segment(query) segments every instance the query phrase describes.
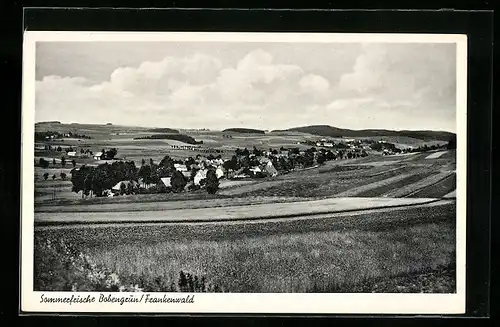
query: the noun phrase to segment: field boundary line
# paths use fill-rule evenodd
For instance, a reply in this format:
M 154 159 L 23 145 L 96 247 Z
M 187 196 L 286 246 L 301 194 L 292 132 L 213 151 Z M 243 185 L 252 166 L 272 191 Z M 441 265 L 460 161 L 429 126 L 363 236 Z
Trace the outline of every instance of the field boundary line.
M 278 219 L 290 218 L 309 217 L 318 215 L 334 214 L 356 212 L 364 212 L 374 210 L 395 209 L 399 209 L 411 207 L 418 207 L 442 201 L 452 201 L 447 199 L 435 198 L 430 200 L 418 203 L 411 203 L 395 205 L 387 205 L 365 208 L 339 210 L 335 211 L 329 211 L 309 213 L 300 213 L 284 215 L 252 217 L 248 218 L 232 218 L 210 219 L 196 219 L 174 220 L 133 220 L 111 221 L 100 220 L 100 221 L 35 221 L 34 223 L 35 227 L 40 226 L 76 225 L 88 225 L 111 224 L 136 224 L 159 223 L 168 224 L 191 223 L 216 223 L 233 222 L 256 221 L 267 221 L 271 222 Z
M 431 184 L 418 189 L 406 195 L 402 196 L 402 198 L 407 198 L 424 190 L 433 186 L 454 176 L 454 173 L 449 173 L 448 175 Z

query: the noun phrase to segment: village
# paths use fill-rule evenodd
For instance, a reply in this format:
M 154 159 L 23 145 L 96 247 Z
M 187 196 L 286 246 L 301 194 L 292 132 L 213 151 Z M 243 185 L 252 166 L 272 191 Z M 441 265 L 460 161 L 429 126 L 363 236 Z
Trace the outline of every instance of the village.
M 60 163 L 63 168 L 67 165 L 72 168 L 69 177 L 64 173 L 59 177 L 63 180 L 70 179 L 72 183 L 72 191 L 77 193 L 81 192 L 82 196 L 111 197 L 121 195 L 173 192 L 187 192 L 205 189 L 210 193 L 215 193 L 218 189 L 234 185 L 236 181 L 272 178 L 294 171 L 317 167 L 327 161 L 365 157 L 371 149 L 364 143 L 349 140 L 345 142 L 329 143 L 324 139 L 311 143 L 311 147 L 301 150 L 297 147 L 260 149 L 254 146 L 252 150 L 236 148 L 232 151 L 196 145 L 171 145 L 167 147 L 169 154 L 178 150 L 195 152 L 184 160 L 174 159 L 167 154 L 157 164 L 151 159 L 143 159 L 138 167 L 135 162 L 118 157 L 119 150 L 115 148 L 95 150 L 74 146 L 51 145 L 58 137 L 69 134 L 45 134 L 46 140 L 43 145 L 38 145 L 34 150 L 61 153 L 60 159 L 52 158 L 52 164 Z M 40 157 L 37 165 L 46 168 L 50 167 L 50 161 Z M 76 164 L 76 160 L 85 159 L 85 163 Z M 42 176 L 45 180 L 50 177 L 46 173 Z M 54 173 L 52 179 L 58 178 Z
M 368 138 L 346 138 L 336 139 L 320 138 L 297 141 L 296 146 L 262 149 L 254 145 L 252 149 L 242 148 L 214 147 L 198 144 L 173 144 L 162 146 L 165 155 L 155 162 L 152 158 L 143 158 L 139 164 L 119 154 L 118 146 L 98 149 L 83 144 L 62 146 L 65 137 L 83 136 L 73 133 L 46 132 L 35 137 L 39 140 L 34 150 L 51 155 L 52 167 L 71 167 L 71 172 L 60 172 L 60 180 L 71 180 L 71 192 L 81 193 L 81 197 L 112 197 L 120 195 L 191 192 L 201 190 L 214 194 L 220 189 L 254 181 L 270 179 L 296 171 L 305 170 L 323 165 L 326 161 L 347 160 L 365 157 L 371 154 L 396 155 L 439 149 L 436 145 L 400 149 L 395 144 L 382 140 L 375 140 Z M 50 168 L 50 159 L 41 157 L 35 164 L 43 168 Z M 41 177 L 46 180 L 50 177 L 46 172 Z M 59 177 L 54 173 L 51 180 L 55 180 Z M 183 158 L 178 154 L 188 154 Z

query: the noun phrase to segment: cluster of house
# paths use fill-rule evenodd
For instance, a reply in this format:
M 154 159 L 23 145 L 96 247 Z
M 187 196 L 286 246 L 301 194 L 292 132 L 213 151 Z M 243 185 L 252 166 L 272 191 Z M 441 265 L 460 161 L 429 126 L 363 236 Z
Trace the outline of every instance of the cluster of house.
M 259 165 L 255 165 L 250 167 L 244 167 L 237 170 L 228 170 L 223 166 L 225 161 L 220 158 L 209 159 L 203 156 L 197 156 L 194 163 L 190 165 L 175 163 L 174 167 L 177 171 L 181 172 L 188 182 L 185 188 L 186 190 L 194 185 L 200 187 L 203 185 L 203 181 L 207 178 L 207 174 L 210 169 L 214 170 L 216 175 L 219 180 L 224 179 L 240 179 L 253 177 L 259 174 L 273 177 L 278 175 L 278 171 L 274 166 L 270 159 L 263 157 L 259 157 Z M 156 185 L 146 185 L 142 179 L 138 181 L 129 181 L 125 180 L 118 183 L 107 192 L 108 197 L 120 194 L 125 190 L 130 187 L 135 189 L 140 187 L 147 189 Z M 171 177 L 164 177 L 160 179 L 164 186 L 168 188 L 172 188 L 171 181 Z M 254 158 L 254 154 L 250 154 L 250 158 Z M 193 171 L 196 171 L 193 177 Z
M 169 149 L 176 150 L 181 150 L 196 151 L 202 153 L 222 153 L 226 150 L 221 149 L 217 149 L 213 148 L 203 147 L 199 145 L 170 145 Z

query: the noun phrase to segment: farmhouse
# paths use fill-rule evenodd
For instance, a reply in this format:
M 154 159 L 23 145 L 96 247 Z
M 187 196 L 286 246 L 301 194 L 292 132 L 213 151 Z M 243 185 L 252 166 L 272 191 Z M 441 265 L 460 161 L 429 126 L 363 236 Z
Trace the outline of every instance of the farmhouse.
M 333 144 L 331 143 L 324 143 L 323 146 L 326 147 L 333 147 Z
M 162 183 L 168 188 L 172 187 L 171 186 L 171 177 L 164 177 L 162 178 L 161 179 Z
M 112 187 L 111 191 L 115 194 L 120 194 L 121 192 L 121 190 L 126 190 L 130 187 L 134 188 L 135 189 L 139 187 L 139 183 L 136 181 L 121 181 L 116 184 L 116 185 Z
M 218 179 L 222 178 L 225 174 L 225 172 L 223 168 L 219 166 L 216 170 L 216 175 Z
M 196 185 L 200 185 L 200 182 L 205 179 L 208 171 L 207 169 L 200 169 L 196 174 L 194 178 L 194 184 Z
M 270 175 L 270 176 L 274 177 L 278 175 L 278 171 L 276 169 L 273 165 L 271 161 L 269 161 L 266 165 L 264 169 L 266 170 L 264 171 Z
M 68 152 L 67 155 L 71 157 L 75 157 L 76 155 L 76 151 L 70 151 L 72 152 Z
M 187 166 L 183 164 L 179 164 L 175 163 L 174 166 L 175 169 L 181 172 L 186 172 L 188 171 Z
M 257 166 L 253 167 L 252 166 L 249 170 L 254 173 L 262 172 L 261 168 Z
M 96 152 L 93 157 L 95 161 L 96 160 L 101 160 L 103 155 L 103 153 L 101 152 Z

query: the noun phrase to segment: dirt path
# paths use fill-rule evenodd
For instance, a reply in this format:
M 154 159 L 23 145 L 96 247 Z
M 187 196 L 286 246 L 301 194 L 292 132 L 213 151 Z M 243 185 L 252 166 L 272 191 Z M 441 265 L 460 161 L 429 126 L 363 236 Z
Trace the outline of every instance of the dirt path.
M 86 212 L 128 212 L 151 211 L 163 211 L 181 209 L 210 208 L 218 207 L 239 206 L 245 206 L 269 203 L 286 203 L 300 201 L 313 200 L 315 199 L 307 199 L 296 197 L 269 197 L 251 196 L 253 197 L 233 198 L 209 199 L 167 201 L 149 202 L 134 202 L 112 203 L 93 204 L 83 205 L 79 204 L 73 205 L 57 205 L 47 206 L 47 205 L 35 207 L 35 213 L 61 213 L 65 212 L 69 213 Z
M 272 203 L 253 205 L 250 210 L 248 206 L 236 206 L 211 208 L 177 209 L 162 211 L 118 212 L 47 212 L 35 214 L 35 225 L 63 224 L 123 223 L 128 222 L 201 222 L 270 219 L 310 216 L 352 211 L 400 207 L 427 204 L 438 201 L 436 199 L 418 198 L 405 198 L 401 199 L 385 198 L 331 198 L 331 199 L 285 203 Z

